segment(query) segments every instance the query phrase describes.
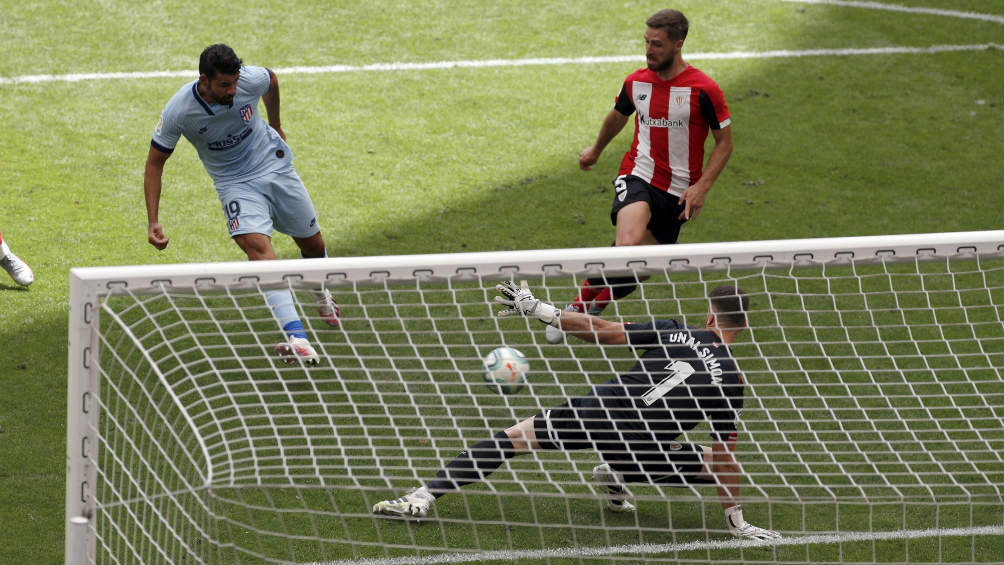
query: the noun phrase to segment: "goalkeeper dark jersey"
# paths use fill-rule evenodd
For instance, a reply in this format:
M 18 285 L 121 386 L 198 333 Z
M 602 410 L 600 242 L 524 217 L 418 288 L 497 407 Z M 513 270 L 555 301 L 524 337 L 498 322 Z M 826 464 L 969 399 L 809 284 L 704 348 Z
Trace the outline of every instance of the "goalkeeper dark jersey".
M 675 440 L 681 433 L 691 430 L 704 420 L 709 421 L 713 438 L 722 441 L 735 440 L 737 421 L 743 405 L 743 386 L 735 363 L 728 349 L 712 331 L 685 326 L 674 319 L 650 323 L 625 325 L 629 345 L 642 351 L 639 361 L 626 373 L 594 388 L 586 395 L 572 398 L 563 405 L 543 411 L 535 417 L 535 433 L 543 449 L 597 449 L 609 461 L 621 459 L 663 461 L 665 454 L 682 448 Z
M 735 363 L 727 347 L 713 331 L 685 326 L 676 320 L 661 320 L 654 323 L 627 324 L 625 330 L 629 346 L 643 351 L 638 362 L 628 372 L 595 388 L 594 393 L 600 400 L 616 430 L 628 436 L 638 432 L 662 442 L 671 440 L 707 419 L 712 429 L 712 436 L 721 441 L 734 440 L 738 418 L 743 406 L 743 385 Z

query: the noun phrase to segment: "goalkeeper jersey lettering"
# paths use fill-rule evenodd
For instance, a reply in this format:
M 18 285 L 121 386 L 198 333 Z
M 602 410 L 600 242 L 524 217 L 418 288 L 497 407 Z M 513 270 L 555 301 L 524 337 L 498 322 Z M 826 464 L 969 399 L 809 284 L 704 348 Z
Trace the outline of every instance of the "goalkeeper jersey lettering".
M 269 127 L 258 111 L 260 97 L 268 92 L 270 81 L 268 68 L 254 66 L 242 66 L 233 102 L 230 106 L 210 103 L 199 94 L 196 81 L 186 84 L 168 101 L 155 128 L 151 142 L 154 148 L 171 154 L 182 135 L 195 147 L 206 170 L 217 185 L 249 180 L 288 168 L 292 165 L 292 152 L 275 130 Z
M 625 325 L 629 345 L 644 350 L 639 360 L 631 370 L 606 384 L 597 387 L 597 397 L 621 397 L 621 404 L 627 409 L 633 408 L 638 414 L 637 418 L 617 418 L 623 421 L 634 420 L 635 427 L 652 431 L 661 441 L 668 441 L 706 421 L 710 424 L 713 437 L 721 441 L 735 439 L 737 421 L 743 405 L 743 385 L 736 365 L 728 349 L 713 332 L 685 326 L 676 320 L 661 320 L 654 323 Z
M 634 141 L 622 160 L 619 175 L 635 175 L 657 188 L 678 196 L 703 175 L 704 144 L 710 130 L 717 130 L 731 125 L 730 115 L 721 90 L 717 84 L 700 70 L 690 66 L 669 81 L 660 80 L 657 73 L 646 68 L 638 70 L 627 77 L 616 100 L 615 108 L 625 116 L 636 112 Z

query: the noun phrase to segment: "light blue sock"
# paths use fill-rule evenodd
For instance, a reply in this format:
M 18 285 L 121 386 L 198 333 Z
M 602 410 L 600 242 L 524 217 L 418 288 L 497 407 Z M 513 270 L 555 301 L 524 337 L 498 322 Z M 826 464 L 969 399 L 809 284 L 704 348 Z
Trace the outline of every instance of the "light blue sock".
M 265 292 L 266 300 L 279 324 L 289 337 L 307 338 L 302 322 L 298 317 L 295 309 L 291 291 L 287 290 L 274 290 Z

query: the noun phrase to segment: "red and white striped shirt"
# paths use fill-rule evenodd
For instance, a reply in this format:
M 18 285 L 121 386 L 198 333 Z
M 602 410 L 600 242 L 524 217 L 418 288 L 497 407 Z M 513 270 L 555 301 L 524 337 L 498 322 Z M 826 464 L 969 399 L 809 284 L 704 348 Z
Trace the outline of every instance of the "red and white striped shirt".
M 637 176 L 657 188 L 678 196 L 687 188 L 699 180 L 703 171 L 704 144 L 710 129 L 718 130 L 730 125 L 730 115 L 721 90 L 715 82 L 695 67 L 690 66 L 669 81 L 662 81 L 655 72 L 646 68 L 638 70 L 627 77 L 614 107 L 625 116 L 636 111 L 634 139 L 620 166 L 619 174 Z

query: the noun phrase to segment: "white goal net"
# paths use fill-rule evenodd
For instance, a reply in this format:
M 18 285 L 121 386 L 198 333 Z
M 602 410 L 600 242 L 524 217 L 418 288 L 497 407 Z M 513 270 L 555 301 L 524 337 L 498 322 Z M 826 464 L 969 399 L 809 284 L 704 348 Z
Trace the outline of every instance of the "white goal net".
M 784 241 L 80 269 L 71 270 L 66 558 L 69 563 L 208 563 L 369 562 L 376 563 L 967 562 L 1004 560 L 1004 231 Z M 740 285 L 751 297 L 749 328 L 732 348 L 746 386 L 737 444 L 746 520 L 784 535 L 772 543 L 744 542 L 730 536 L 714 486 L 631 485 L 637 512 L 611 514 L 591 481 L 596 451 L 539 451 L 510 459 L 486 480 L 441 498 L 421 522 L 374 517 L 371 506 L 425 483 L 464 448 L 630 369 L 637 354 L 625 346 L 600 346 L 572 338 L 550 345 L 538 321 L 496 317 L 495 285 L 506 278 L 527 279 L 536 296 L 561 307 L 574 298 L 585 277 L 641 277 L 640 287 L 602 313 L 609 320 L 642 322 L 671 318 L 703 326 L 709 291 L 720 284 Z M 264 297 L 273 289 L 290 289 L 319 365 L 283 364 L 272 353 L 282 334 Z M 482 381 L 481 358 L 501 345 L 513 346 L 530 358 L 529 386 L 505 396 Z M 314 289 L 329 289 L 341 307 L 341 325 L 333 329 L 317 318 Z M 706 444 L 709 430 L 703 423 L 681 439 Z

